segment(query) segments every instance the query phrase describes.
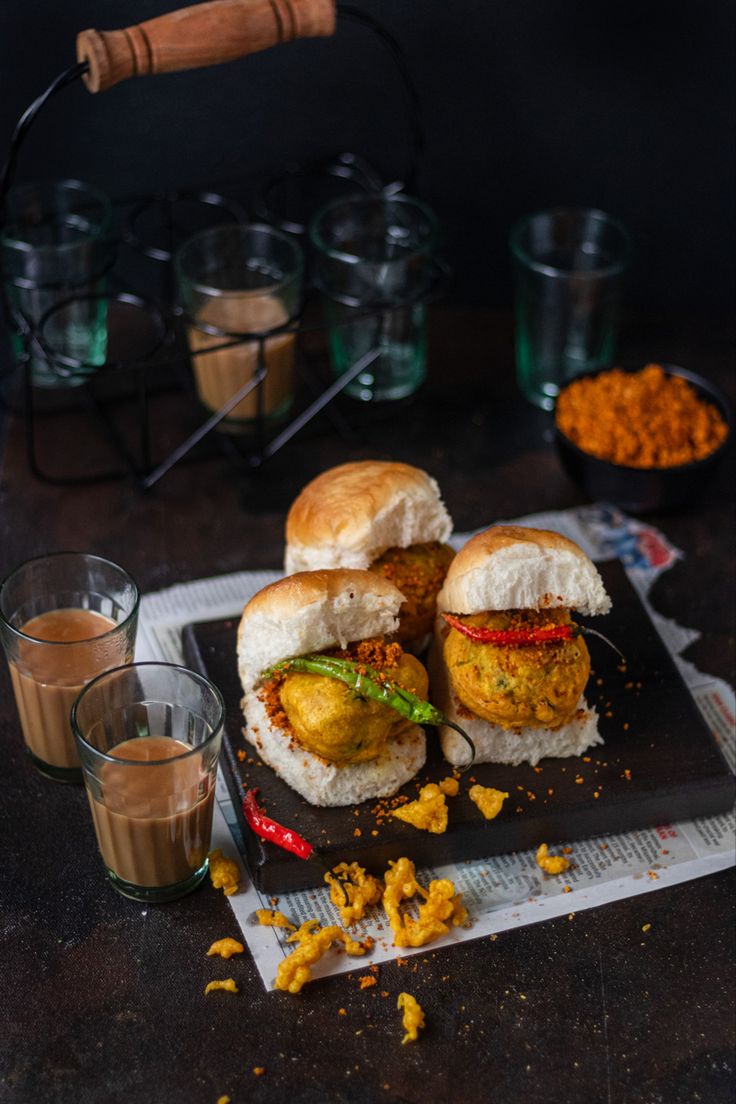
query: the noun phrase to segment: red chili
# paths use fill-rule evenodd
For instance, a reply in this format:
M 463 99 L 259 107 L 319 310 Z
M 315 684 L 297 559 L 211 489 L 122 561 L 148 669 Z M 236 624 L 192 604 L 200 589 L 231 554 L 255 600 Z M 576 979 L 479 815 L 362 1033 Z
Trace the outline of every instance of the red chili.
M 578 625 L 564 624 L 535 629 L 520 629 L 496 630 L 467 625 L 458 618 L 450 614 L 443 613 L 442 616 L 448 625 L 475 642 L 511 646 L 525 646 L 573 639 L 579 632 Z
M 243 802 L 243 813 L 250 828 L 259 836 L 292 853 L 305 860 L 310 858 L 314 850 L 313 846 L 306 840 L 294 831 L 283 826 L 267 816 L 256 801 L 257 789 L 253 789 L 246 792 Z

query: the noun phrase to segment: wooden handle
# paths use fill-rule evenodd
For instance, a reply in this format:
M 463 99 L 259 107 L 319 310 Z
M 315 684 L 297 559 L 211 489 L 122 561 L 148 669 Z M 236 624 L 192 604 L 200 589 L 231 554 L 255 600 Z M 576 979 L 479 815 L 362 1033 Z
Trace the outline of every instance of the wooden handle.
M 297 38 L 332 35 L 335 25 L 335 0 L 212 0 L 208 2 L 181 9 L 124 29 L 111 31 L 84 30 L 77 37 L 77 60 L 89 62 L 89 71 L 83 79 L 91 92 L 102 91 L 129 77 L 191 69 L 230 61 Z

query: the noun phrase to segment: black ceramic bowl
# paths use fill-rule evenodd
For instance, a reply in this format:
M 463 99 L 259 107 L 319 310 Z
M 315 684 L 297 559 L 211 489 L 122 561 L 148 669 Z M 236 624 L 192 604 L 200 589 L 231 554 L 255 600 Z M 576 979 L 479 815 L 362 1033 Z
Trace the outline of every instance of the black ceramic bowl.
M 688 381 L 702 398 L 717 407 L 728 425 L 728 435 L 722 444 L 711 454 L 700 460 L 677 466 L 644 469 L 625 466 L 601 459 L 583 451 L 555 426 L 555 436 L 558 453 L 565 471 L 583 492 L 592 499 L 608 501 L 634 514 L 683 510 L 697 500 L 712 477 L 731 441 L 733 421 L 730 405 L 724 395 L 711 383 L 699 375 L 681 367 L 663 364 L 666 375 L 681 377 Z M 593 378 L 611 369 L 602 369 L 575 378 Z

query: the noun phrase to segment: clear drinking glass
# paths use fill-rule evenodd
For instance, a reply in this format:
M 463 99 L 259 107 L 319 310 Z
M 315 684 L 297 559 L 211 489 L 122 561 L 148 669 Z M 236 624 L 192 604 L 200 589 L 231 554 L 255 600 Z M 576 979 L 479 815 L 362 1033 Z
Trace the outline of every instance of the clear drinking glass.
M 30 182 L 9 189 L 0 239 L 0 264 L 5 294 L 12 313 L 21 316 L 30 332 L 25 338 L 14 328 L 11 334 L 14 354 L 19 361 L 29 352 L 33 386 L 46 388 L 79 386 L 96 368 L 105 363 L 107 351 L 107 304 L 103 295 L 113 250 L 111 231 L 112 208 L 109 199 L 96 188 L 76 180 Z M 52 334 L 54 351 L 84 365 L 74 370 L 55 371 L 33 335 L 33 329 L 55 304 L 76 295 L 84 297 L 69 304 L 62 321 L 56 320 Z
M 315 279 L 322 291 L 329 328 L 329 345 L 333 374 L 338 378 L 373 351 L 379 355 L 345 387 L 345 393 L 364 401 L 397 400 L 412 394 L 425 379 L 427 354 L 427 306 L 416 300 L 428 291 L 436 273 L 434 258 L 438 233 L 436 216 L 426 205 L 406 195 L 358 194 L 326 204 L 313 218 L 309 228 Z
M 262 383 L 237 403 L 219 425 L 224 432 L 250 432 L 259 413 L 274 422 L 283 416 L 292 404 L 294 387 L 295 335 L 287 327 L 300 311 L 303 279 L 303 256 L 297 241 L 289 236 L 264 224 L 227 224 L 199 232 L 182 245 L 176 256 L 176 269 L 181 302 L 187 314 L 187 334 L 197 392 L 205 408 L 216 412 L 263 367 L 267 371 Z M 254 335 L 283 329 L 259 342 Z M 237 341 L 244 336 L 252 340 Z M 212 352 L 202 351 L 220 346 Z
M 185 668 L 162 663 L 133 664 L 104 673 L 84 688 L 73 707 L 71 717 L 100 852 L 111 884 L 124 895 L 148 903 L 161 903 L 182 896 L 200 885 L 208 867 L 217 766 L 225 715 L 222 694 L 207 678 Z
M 0 584 L 0 636 L 8 662 L 25 743 L 32 761 L 43 774 L 60 781 L 81 781 L 80 763 L 70 725 L 70 710 L 83 685 L 105 670 L 133 661 L 140 591 L 128 573 L 110 561 L 85 553 L 59 553 L 26 561 Z
M 529 402 L 550 411 L 562 386 L 575 375 L 612 364 L 617 334 L 622 277 L 631 255 L 629 234 L 618 221 L 598 210 L 556 210 L 528 216 L 513 227 L 510 238 L 515 284 L 516 360 L 518 384 Z

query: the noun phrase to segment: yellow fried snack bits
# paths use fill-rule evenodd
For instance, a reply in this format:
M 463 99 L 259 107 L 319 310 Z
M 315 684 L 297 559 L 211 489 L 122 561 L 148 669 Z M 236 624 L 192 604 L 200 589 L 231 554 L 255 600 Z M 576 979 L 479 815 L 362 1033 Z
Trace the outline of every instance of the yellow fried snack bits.
M 402 1045 L 415 1041 L 418 1037 L 418 1032 L 425 1027 L 425 1020 L 423 1010 L 414 997 L 406 992 L 400 992 L 397 1002 L 397 1008 L 403 1011 L 403 1027 L 406 1033 L 402 1041 Z
M 333 868 L 333 872 L 324 874 L 324 880 L 330 887 L 330 900 L 338 908 L 343 926 L 348 927 L 354 922 L 363 919 L 366 907 L 379 903 L 382 896 L 382 886 L 379 880 L 369 874 L 357 862 L 349 863 L 342 862 Z
M 240 992 L 233 978 L 227 978 L 229 979 L 214 980 L 208 983 L 205 989 L 205 995 L 206 995 L 213 991 L 220 990 L 226 991 L 234 993 Z
M 557 875 L 567 870 L 570 865 L 570 861 L 566 858 L 562 856 L 554 856 L 549 854 L 547 845 L 543 843 L 539 845 L 536 854 L 536 861 L 538 866 L 548 875 Z
M 240 872 L 237 863 L 223 855 L 219 848 L 209 853 L 209 871 L 212 885 L 216 889 L 222 888 L 225 895 L 229 896 L 235 894 L 239 888 Z
M 458 795 L 459 789 L 459 783 L 457 779 L 453 777 L 447 777 L 438 783 L 440 789 L 445 795 L 453 797 Z
M 383 905 L 394 935 L 394 945 L 398 947 L 420 947 L 450 930 L 447 921 L 457 926 L 467 921 L 467 912 L 461 903 L 461 894 L 455 894 L 454 884 L 448 878 L 431 881 L 427 892 L 416 881 L 414 864 L 407 857 L 403 857 L 390 864 L 385 876 L 385 888 L 383 896 Z M 401 912 L 401 901 L 412 899 L 417 894 L 425 900 L 419 906 L 417 919 Z
M 421 788 L 418 799 L 391 811 L 392 815 L 418 828 L 436 834 L 442 834 L 447 829 L 448 813 L 445 795 L 437 784 L 429 783 Z
M 244 949 L 244 945 L 238 941 L 230 937 L 226 937 L 213 943 L 207 952 L 207 956 L 211 956 L 218 955 L 224 959 L 228 959 L 234 955 L 243 953 Z
M 287 942 L 299 944 L 295 950 L 279 964 L 274 988 L 294 994 L 298 993 L 311 978 L 311 966 L 319 960 L 336 941 L 343 941 L 347 955 L 361 956 L 366 953 L 366 946 L 351 939 L 348 934 L 336 925 L 319 928 L 319 920 L 313 919 L 304 922 L 298 930 L 288 937 Z
M 482 813 L 485 818 L 489 820 L 495 818 L 500 812 L 504 801 L 509 797 L 508 793 L 491 788 L 478 785 L 473 785 L 469 791 L 469 796 Z
M 283 913 L 277 910 L 259 909 L 256 912 L 256 916 L 260 925 L 282 928 L 291 931 L 296 931 L 295 925 L 291 923 Z

